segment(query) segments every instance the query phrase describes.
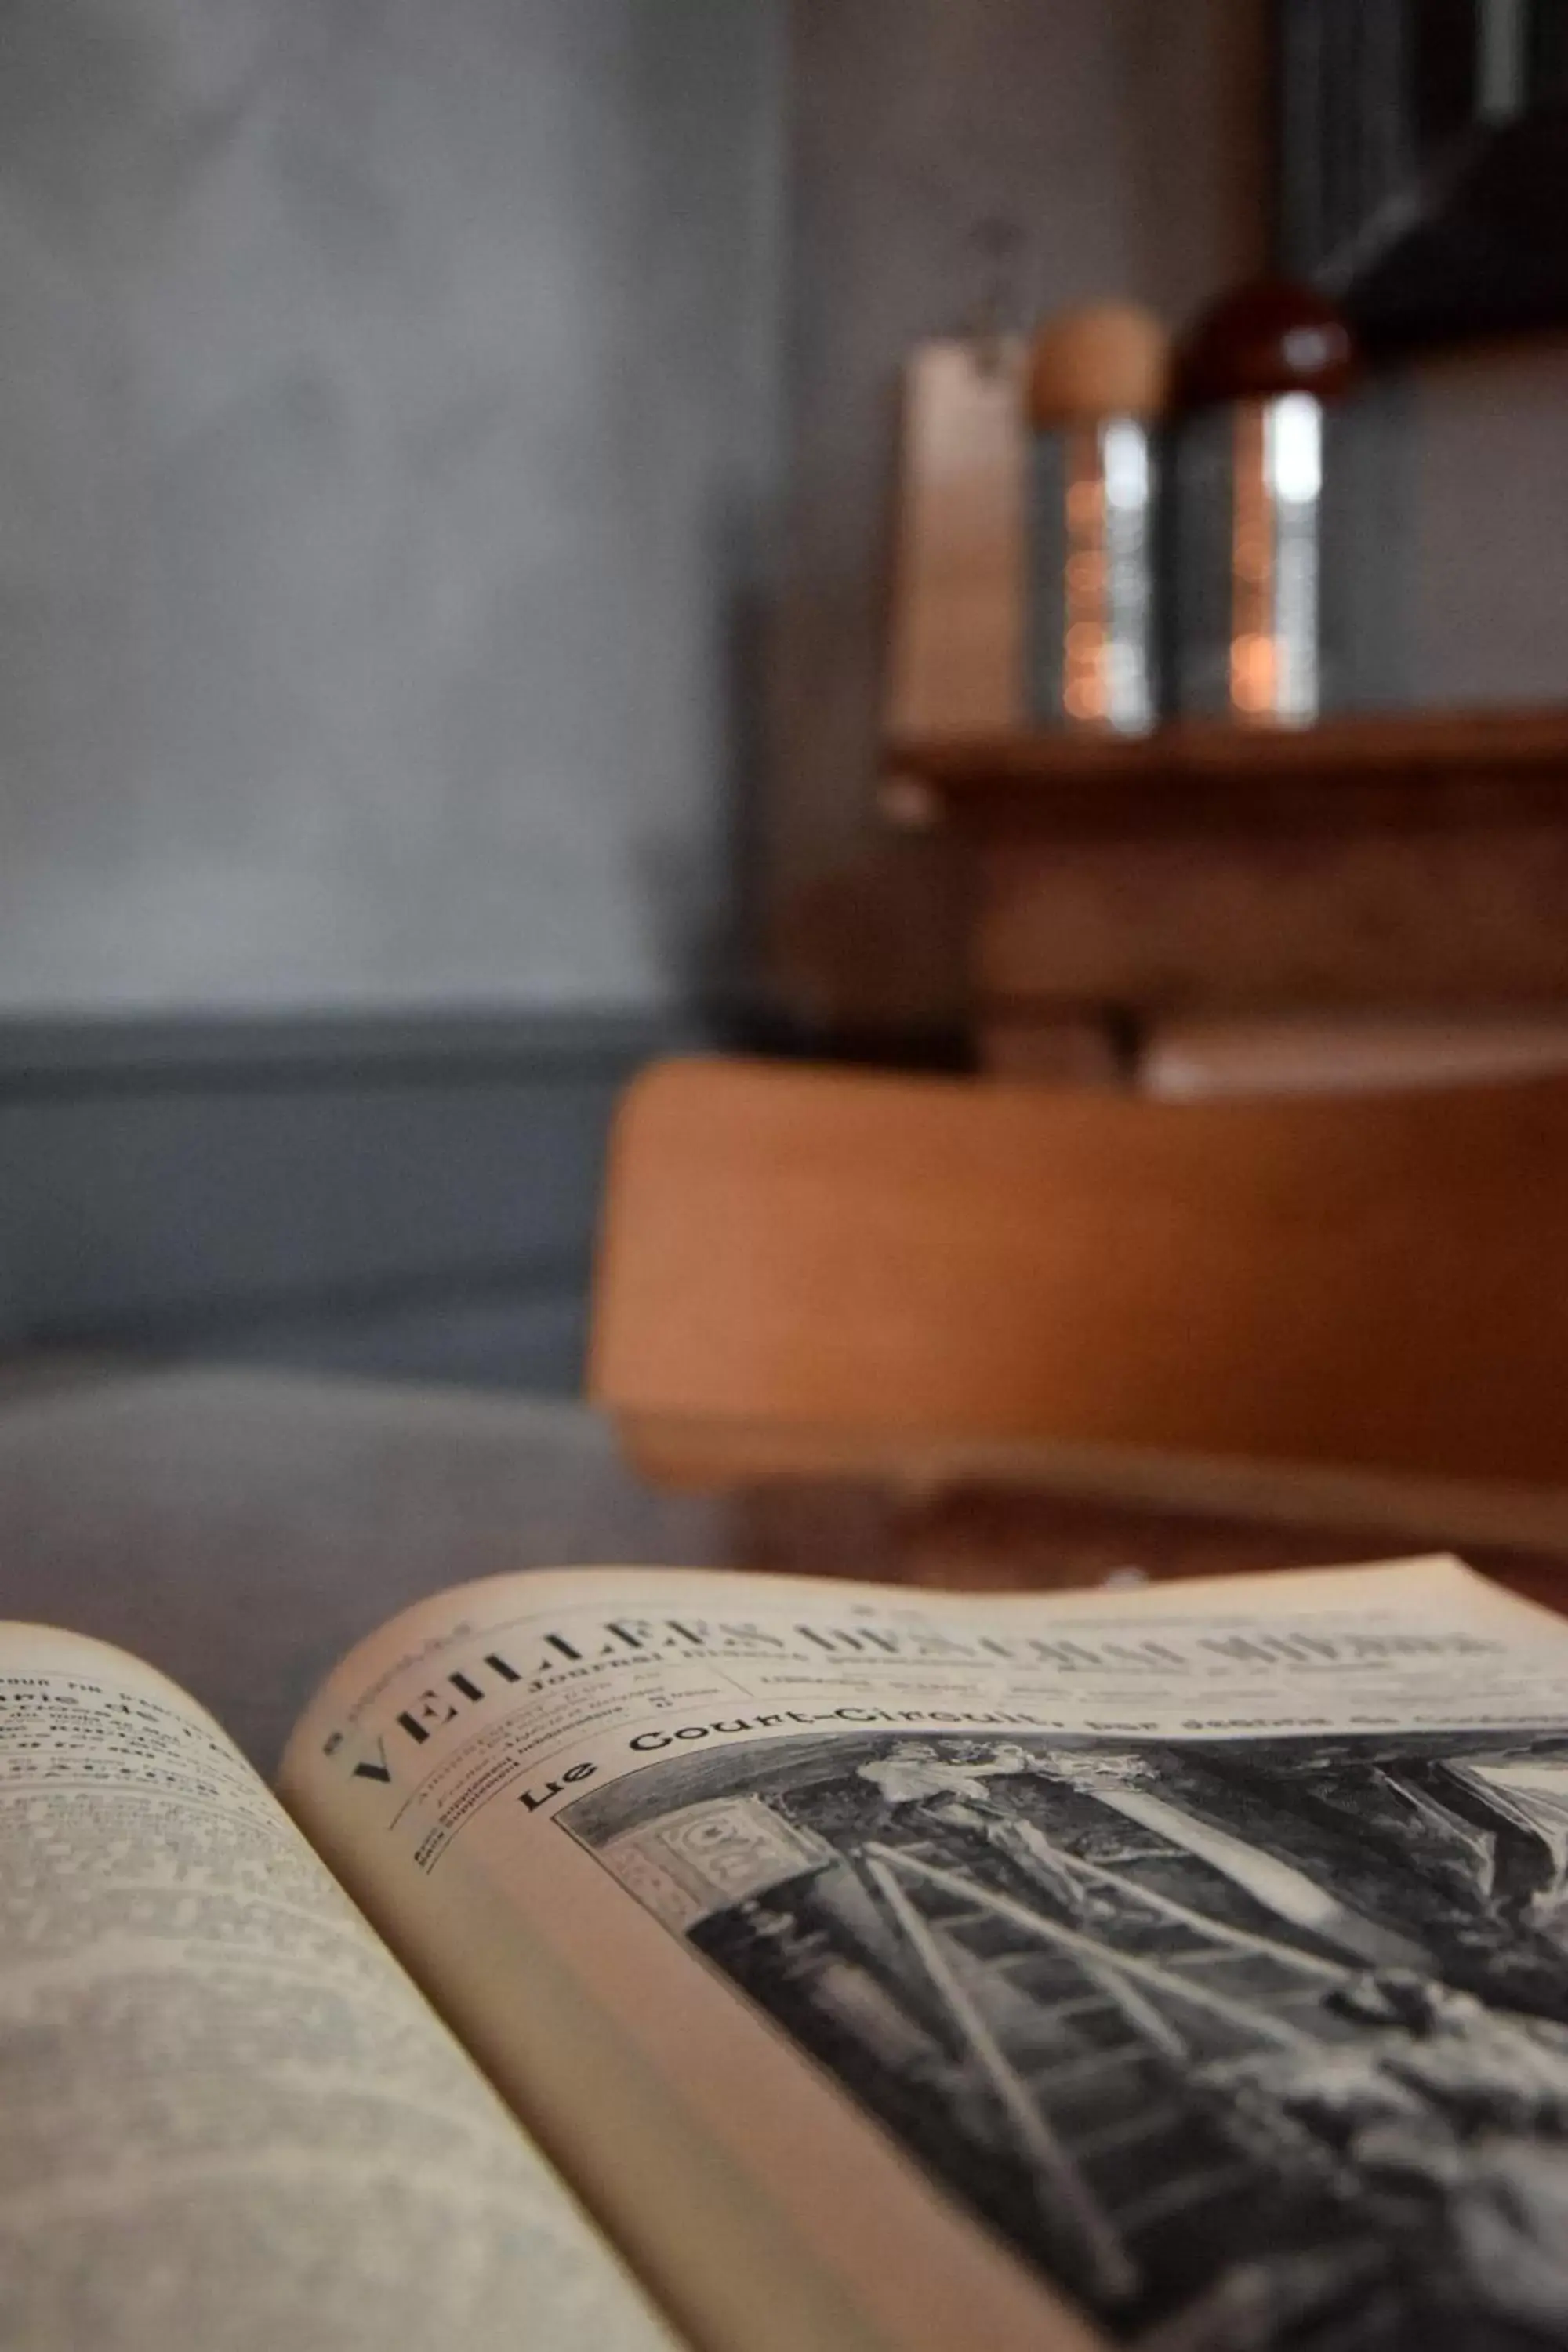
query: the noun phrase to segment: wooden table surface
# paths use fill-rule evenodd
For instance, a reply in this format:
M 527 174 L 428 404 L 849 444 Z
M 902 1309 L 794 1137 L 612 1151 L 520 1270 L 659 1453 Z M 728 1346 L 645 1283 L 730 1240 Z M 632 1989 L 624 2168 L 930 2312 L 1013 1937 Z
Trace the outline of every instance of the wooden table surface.
M 1447 1546 L 1546 1599 L 1568 1591 L 1568 1509 L 1525 1512 L 1507 1541 L 1509 1515 L 1415 1516 L 1357 1507 L 1308 1482 L 1215 1504 L 1192 1490 L 1064 1491 L 1033 1491 L 1013 1465 L 1005 1481 L 952 1472 L 923 1484 L 847 1477 L 778 1480 L 716 1497 L 657 1491 L 624 1465 L 607 1423 L 575 1403 L 260 1373 L 197 1371 L 105 1377 L 41 1395 L 0 1395 L 0 1615 L 53 1622 L 122 1644 L 164 1669 L 211 1709 L 265 1771 L 313 1686 L 349 1645 L 405 1603 L 447 1585 L 520 1568 L 580 1564 L 721 1565 L 987 1587 L 1094 1582 L 1127 1566 L 1163 1575 L 1362 1559 Z

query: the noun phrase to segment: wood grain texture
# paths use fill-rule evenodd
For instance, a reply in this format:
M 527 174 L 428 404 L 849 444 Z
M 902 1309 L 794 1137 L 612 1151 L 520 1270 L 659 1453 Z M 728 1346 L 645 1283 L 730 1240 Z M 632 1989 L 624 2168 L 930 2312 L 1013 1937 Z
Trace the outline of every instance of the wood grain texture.
M 1390 1097 L 1172 1105 L 1108 1095 L 694 1060 L 663 1066 L 638 1081 L 623 1105 L 613 1138 L 589 1378 L 595 1396 L 622 1415 L 826 1427 L 863 1433 L 1027 1439 L 1548 1484 L 1568 1481 L 1568 1093 L 1563 1083 Z
M 1568 804 L 1557 814 L 1531 819 L 1451 821 L 1415 828 L 1385 822 L 1193 828 L 1165 824 L 1142 831 L 1011 829 L 980 839 L 974 851 L 970 950 L 972 999 L 982 1017 L 1064 998 L 1155 1012 L 1355 1005 L 1390 1008 L 1531 1002 L 1568 997 Z
M 994 813 L 1016 792 L 1030 794 L 1013 813 L 1047 809 L 1054 793 L 1083 782 L 1094 783 L 1110 807 L 1120 793 L 1140 797 L 1152 785 L 1172 799 L 1173 787 L 1228 783 L 1254 796 L 1304 780 L 1341 799 L 1368 782 L 1502 782 L 1549 775 L 1568 789 L 1568 705 L 1518 709 L 1431 709 L 1331 718 L 1310 728 L 1251 727 L 1199 719 L 1174 722 L 1144 738 L 1094 737 L 1048 730 L 1001 730 L 926 739 L 912 730 L 895 734 L 887 750 L 890 770 L 921 777 L 942 794 L 951 814 Z M 1193 804 L 1185 789 L 1173 796 L 1178 810 Z
M 1025 348 L 1016 337 L 987 346 L 955 339 L 921 345 L 906 364 L 892 606 L 889 617 L 889 727 L 897 732 L 943 734 L 1022 724 L 1024 714 L 1024 629 L 1026 520 Z
M 1095 740 L 1039 731 L 944 740 L 897 739 L 889 748 L 889 821 L 952 828 L 971 880 L 969 964 L 972 1005 L 982 1028 L 1021 1027 L 1064 998 L 1157 1013 L 1226 1009 L 1495 1004 L 1568 997 L 1568 709 L 1363 716 L 1297 730 L 1183 721 L 1144 740 Z
M 1112 1023 L 1090 1009 L 1040 1006 L 1012 1021 L 1002 1013 L 984 1023 L 976 1039 L 979 1066 L 990 1076 L 1052 1085 L 1115 1086 L 1129 1082 L 1132 1075 L 1130 1056 Z

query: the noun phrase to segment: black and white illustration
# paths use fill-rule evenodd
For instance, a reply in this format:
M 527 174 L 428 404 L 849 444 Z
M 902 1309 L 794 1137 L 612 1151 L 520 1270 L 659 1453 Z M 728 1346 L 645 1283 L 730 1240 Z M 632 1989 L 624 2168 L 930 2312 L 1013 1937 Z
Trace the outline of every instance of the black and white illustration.
M 1568 1735 L 1285 1738 L 1198 1744 L 881 1733 L 757 1742 L 662 1760 L 572 1802 L 560 1818 L 631 1893 L 759 2006 L 956 2197 L 1121 2338 L 1159 2352 L 1516 2352 L 1568 2340 Z

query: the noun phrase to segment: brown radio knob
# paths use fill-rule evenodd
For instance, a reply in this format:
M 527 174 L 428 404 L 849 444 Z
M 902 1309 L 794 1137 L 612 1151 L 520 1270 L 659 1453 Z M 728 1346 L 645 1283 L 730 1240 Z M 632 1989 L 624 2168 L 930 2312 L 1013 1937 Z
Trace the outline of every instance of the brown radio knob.
M 1169 396 L 1171 345 L 1166 329 L 1151 311 L 1131 302 L 1107 301 L 1066 310 L 1046 322 L 1035 338 L 1030 359 L 1029 411 L 1035 429 L 1043 431 L 1108 415 L 1156 416 L 1165 409 Z
M 1335 308 L 1313 289 L 1287 280 L 1260 280 L 1237 289 L 1202 313 L 1182 345 L 1178 366 L 1180 403 L 1186 407 L 1301 392 L 1330 401 L 1347 390 L 1355 373 L 1357 354 L 1350 329 Z

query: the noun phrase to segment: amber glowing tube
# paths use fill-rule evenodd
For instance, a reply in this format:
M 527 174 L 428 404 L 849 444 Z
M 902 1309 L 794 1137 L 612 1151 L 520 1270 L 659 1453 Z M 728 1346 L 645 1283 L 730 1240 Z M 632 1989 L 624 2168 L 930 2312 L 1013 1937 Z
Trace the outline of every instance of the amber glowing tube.
M 1029 664 L 1032 714 L 1037 723 L 1134 734 L 1149 728 L 1157 714 L 1154 529 L 1157 508 L 1157 454 L 1152 427 L 1166 404 L 1170 341 L 1159 320 L 1135 305 L 1107 302 L 1060 314 L 1042 328 L 1033 346 L 1029 386 L 1032 450 L 1030 537 Z
M 1310 289 L 1270 280 L 1242 289 L 1204 313 L 1179 356 L 1175 503 L 1175 696 L 1181 710 L 1257 725 L 1308 725 L 1333 702 L 1334 666 L 1323 569 L 1324 469 L 1331 460 L 1331 405 L 1352 381 L 1354 355 L 1349 331 L 1333 309 Z

